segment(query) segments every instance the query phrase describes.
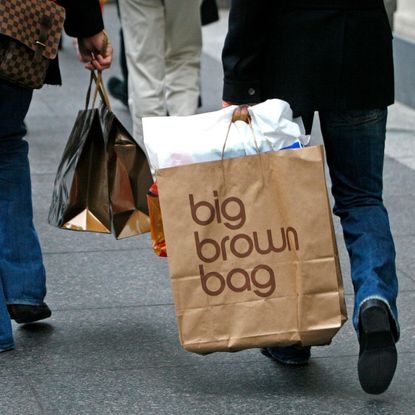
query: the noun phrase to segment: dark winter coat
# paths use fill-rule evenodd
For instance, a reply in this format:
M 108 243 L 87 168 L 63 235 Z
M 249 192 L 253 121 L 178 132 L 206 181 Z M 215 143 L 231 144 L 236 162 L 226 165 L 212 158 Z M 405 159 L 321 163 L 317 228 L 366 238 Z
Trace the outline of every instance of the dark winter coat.
M 232 0 L 229 21 L 229 28 L 223 51 L 224 83 L 223 100 L 239 103 L 255 103 L 271 98 L 278 98 L 288 101 L 297 114 L 317 110 L 371 109 L 385 107 L 394 101 L 394 86 L 391 30 L 382 0 Z
M 59 4 L 64 7 L 66 11 L 65 28 L 66 33 L 70 36 L 80 38 L 85 37 L 89 37 L 98 33 L 103 30 L 104 26 L 103 25 L 102 15 L 99 2 L 98 0 L 58 0 Z M 61 84 L 61 78 L 59 68 L 58 60 L 57 58 L 50 63 L 46 78 L 46 84 Z

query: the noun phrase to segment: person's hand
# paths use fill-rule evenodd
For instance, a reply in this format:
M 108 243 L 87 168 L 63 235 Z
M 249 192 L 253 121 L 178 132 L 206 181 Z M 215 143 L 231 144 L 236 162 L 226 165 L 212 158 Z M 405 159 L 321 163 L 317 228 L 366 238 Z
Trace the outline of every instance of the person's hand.
M 250 123 L 251 119 L 251 117 L 249 113 L 248 108 L 250 105 L 246 104 L 242 104 L 240 105 L 236 103 L 232 103 L 227 101 L 223 101 L 223 108 L 225 108 L 233 105 L 237 105 L 237 107 L 234 111 L 232 117 L 232 122 L 239 121 L 239 120 L 243 121 L 247 123 Z
M 112 62 L 113 49 L 106 33 L 103 31 L 87 38 L 78 38 L 78 48 L 81 61 L 87 63 L 86 68 L 90 70 L 96 70 L 101 71 L 110 67 Z
M 235 105 L 239 105 L 238 103 L 234 103 L 227 101 L 222 101 L 222 108 L 224 108 Z

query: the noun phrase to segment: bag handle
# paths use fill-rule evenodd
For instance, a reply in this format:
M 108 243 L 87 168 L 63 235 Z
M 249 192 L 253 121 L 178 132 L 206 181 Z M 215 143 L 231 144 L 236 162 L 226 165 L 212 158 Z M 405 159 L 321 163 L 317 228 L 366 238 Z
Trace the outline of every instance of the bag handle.
M 91 75 L 86 97 L 85 106 L 85 110 L 89 109 L 90 100 L 91 96 L 93 81 L 95 84 L 95 88 L 92 103 L 92 108 L 96 107 L 95 106 L 96 100 L 98 93 L 99 93 L 102 103 L 111 111 L 111 106 L 108 93 L 103 82 L 102 71 L 98 71 L 98 75 L 96 75 L 95 71 L 91 71 Z
M 103 80 L 102 71 L 98 71 L 98 75 L 97 77 L 94 73 L 93 75 L 95 82 L 97 85 L 97 89 L 94 96 L 94 104 L 95 104 L 97 93 L 98 92 L 104 105 L 111 111 L 111 106 L 109 96 Z
M 233 112 L 231 121 L 229 124 L 222 150 L 221 158 L 223 161 L 227 142 L 229 137 L 231 126 L 237 121 L 243 121 L 249 125 L 251 130 L 256 149 L 256 150 L 259 155 L 260 151 L 252 124 L 252 119 L 248 111 L 248 105 L 244 104 L 237 107 Z
M 90 99 L 92 86 L 93 80 L 93 75 L 91 70 L 91 74 L 89 84 L 87 91 L 85 102 L 85 110 L 88 110 L 89 108 Z

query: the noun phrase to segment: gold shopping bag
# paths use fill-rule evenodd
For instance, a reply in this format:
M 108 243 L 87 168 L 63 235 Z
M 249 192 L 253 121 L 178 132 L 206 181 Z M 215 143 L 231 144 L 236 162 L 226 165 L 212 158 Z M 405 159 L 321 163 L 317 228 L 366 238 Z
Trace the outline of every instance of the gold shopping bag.
M 145 233 L 150 231 L 150 222 L 147 201 L 147 192 L 153 181 L 148 162 L 145 153 L 134 140 L 116 117 L 108 108 L 104 107 L 101 110 L 101 119 L 103 123 L 104 137 L 107 147 L 108 161 L 109 193 L 111 212 L 112 231 L 116 238 L 120 239 Z
M 91 80 L 88 90 L 85 110 L 80 110 L 57 171 L 49 216 L 49 223 L 60 228 L 83 231 L 111 233 L 119 239 L 151 231 L 146 198 L 147 191 L 153 181 L 145 154 L 111 110 L 109 99 L 102 80 L 102 75 L 91 73 Z M 91 86 L 95 82 L 94 106 L 98 93 L 102 100 L 101 108 L 88 109 L 91 92 Z

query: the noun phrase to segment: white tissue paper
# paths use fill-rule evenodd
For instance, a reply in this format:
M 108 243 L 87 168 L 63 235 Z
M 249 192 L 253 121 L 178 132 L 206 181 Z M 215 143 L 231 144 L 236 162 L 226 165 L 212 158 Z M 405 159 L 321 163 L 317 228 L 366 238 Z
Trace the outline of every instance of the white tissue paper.
M 163 168 L 199 162 L 218 160 L 222 159 L 222 151 L 226 140 L 224 158 L 237 157 L 288 148 L 296 148 L 303 147 L 309 143 L 310 137 L 305 135 L 304 127 L 301 118 L 293 118 L 292 110 L 287 102 L 277 99 L 273 99 L 248 108 L 252 121 L 251 126 L 242 121 L 237 121 L 230 126 L 233 112 L 237 106 L 231 106 L 218 111 L 190 116 L 148 117 L 143 118 L 144 143 L 153 172 Z

